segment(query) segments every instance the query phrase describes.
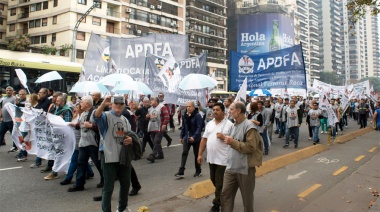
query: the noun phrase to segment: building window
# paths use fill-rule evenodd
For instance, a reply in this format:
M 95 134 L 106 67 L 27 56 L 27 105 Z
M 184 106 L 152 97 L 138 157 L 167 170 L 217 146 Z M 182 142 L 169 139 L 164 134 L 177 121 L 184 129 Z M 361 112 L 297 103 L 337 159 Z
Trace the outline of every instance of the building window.
M 41 38 L 41 43 L 46 43 L 47 41 L 47 35 L 42 35 Z
M 10 24 L 9 27 L 9 32 L 11 32 L 15 31 L 15 24 Z
M 92 22 L 93 26 L 94 25 L 100 26 L 101 24 L 101 18 L 95 17 L 93 17 Z
M 52 21 L 53 25 L 57 24 L 57 16 L 53 16 L 52 20 L 53 19 Z
M 33 36 L 29 39 L 31 40 L 31 44 L 40 44 L 40 36 Z
M 87 0 L 78 0 L 78 3 L 81 4 L 86 5 L 87 4 Z
M 84 59 L 84 50 L 80 50 L 78 48 L 76 51 L 76 58 L 79 59 Z
M 79 18 L 81 18 L 83 14 L 77 14 L 77 21 L 81 19 Z M 86 17 L 80 22 L 82 23 L 86 23 Z
M 31 6 L 30 4 L 30 12 L 32 12 L 36 11 L 36 4 L 32 4 Z
M 29 21 L 29 28 L 34 28 L 35 27 L 35 23 L 33 19 L 32 21 Z
M 76 37 L 77 40 L 80 40 L 85 41 L 85 32 L 77 32 Z
M 36 20 L 35 21 L 35 27 L 40 27 L 41 25 L 41 21 L 42 20 L 38 19 Z
M 4 33 L 0 32 L 0 40 L 3 39 L 3 34 Z
M 0 25 L 3 25 L 3 20 L 5 19 L 1 18 L 0 19 Z
M 53 5 L 53 7 L 57 7 L 58 5 L 58 0 L 54 0 Z
M 42 3 L 37 3 L 36 6 L 36 11 L 40 11 L 41 9 Z
M 43 18 L 42 21 L 42 26 L 47 26 L 47 18 Z
M 44 11 L 46 9 L 48 9 L 48 1 L 44 1 L 46 2 L 43 2 L 43 7 Z
M 0 10 L 3 11 L 4 11 L 5 6 L 3 6 L 5 5 L 0 3 Z
M 54 43 L 56 40 L 56 33 L 53 33 L 52 36 L 52 42 L 51 40 L 52 44 L 53 46 L 54 44 Z
M 12 8 L 10 11 L 10 16 L 15 16 L 16 14 L 16 8 Z
M 98 8 L 100 8 L 100 10 L 102 5 L 100 1 L 99 3 L 97 3 L 95 7 Z

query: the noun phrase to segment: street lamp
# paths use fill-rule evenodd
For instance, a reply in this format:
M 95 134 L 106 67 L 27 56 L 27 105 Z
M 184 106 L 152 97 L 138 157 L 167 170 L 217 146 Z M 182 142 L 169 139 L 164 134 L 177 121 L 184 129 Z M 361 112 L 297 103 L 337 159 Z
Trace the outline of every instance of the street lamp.
M 75 62 L 76 58 L 76 37 L 78 28 L 83 19 L 85 19 L 88 14 L 96 7 L 101 4 L 101 0 L 93 0 L 93 4 L 81 17 L 76 23 L 76 24 L 73 30 L 72 47 L 72 54 L 71 61 L 74 62 Z

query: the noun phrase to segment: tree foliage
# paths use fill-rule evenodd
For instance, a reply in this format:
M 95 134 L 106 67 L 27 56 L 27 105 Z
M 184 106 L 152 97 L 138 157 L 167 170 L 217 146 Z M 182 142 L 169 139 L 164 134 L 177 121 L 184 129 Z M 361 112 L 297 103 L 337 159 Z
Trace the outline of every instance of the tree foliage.
M 368 11 L 372 14 L 370 15 L 376 15 L 380 13 L 380 6 L 377 2 L 377 0 L 348 0 L 347 7 L 348 11 L 350 11 L 352 15 L 349 18 L 352 23 L 356 23 L 359 19 L 363 18 Z
M 380 78 L 376 77 L 366 77 L 368 78 L 363 78 L 359 81 L 361 82 L 364 81 L 369 80 L 371 86 L 373 86 L 375 91 L 380 91 Z
M 20 37 L 13 39 L 8 40 L 7 43 L 7 48 L 12 51 L 23 51 L 27 50 L 27 49 L 30 45 L 31 44 L 30 37 L 29 35 L 21 35 Z
M 319 80 L 326 83 L 333 85 L 339 85 L 343 84 L 340 82 L 342 81 L 341 77 L 334 72 L 326 71 L 324 71 L 319 73 L 320 78 Z

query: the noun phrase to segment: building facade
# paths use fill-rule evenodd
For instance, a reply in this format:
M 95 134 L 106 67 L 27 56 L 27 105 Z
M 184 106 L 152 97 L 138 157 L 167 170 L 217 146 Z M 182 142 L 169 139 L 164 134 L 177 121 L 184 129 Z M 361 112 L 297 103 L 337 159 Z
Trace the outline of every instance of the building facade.
M 190 49 L 190 55 L 195 56 L 207 51 L 208 55 L 207 63 L 209 74 L 213 74 L 218 82 L 216 90 L 227 91 L 227 75 L 228 77 L 227 60 L 227 11 L 226 0 L 189 0 L 186 4 L 186 33 L 189 37 Z

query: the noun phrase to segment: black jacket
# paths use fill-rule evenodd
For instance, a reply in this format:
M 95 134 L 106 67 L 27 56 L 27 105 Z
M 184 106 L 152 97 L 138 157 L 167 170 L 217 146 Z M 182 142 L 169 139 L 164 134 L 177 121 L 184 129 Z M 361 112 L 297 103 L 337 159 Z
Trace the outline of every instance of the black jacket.
M 139 129 L 146 131 L 148 126 L 149 121 L 150 120 L 146 119 L 146 115 L 148 114 L 148 111 L 150 107 L 146 108 L 144 106 L 141 108 L 136 110 L 135 115 L 138 116 L 138 121 Z
M 43 109 L 43 111 L 48 112 L 48 109 L 51 103 L 51 100 L 46 97 L 46 98 L 43 99 L 38 101 L 38 103 L 35 108 L 38 109 Z

